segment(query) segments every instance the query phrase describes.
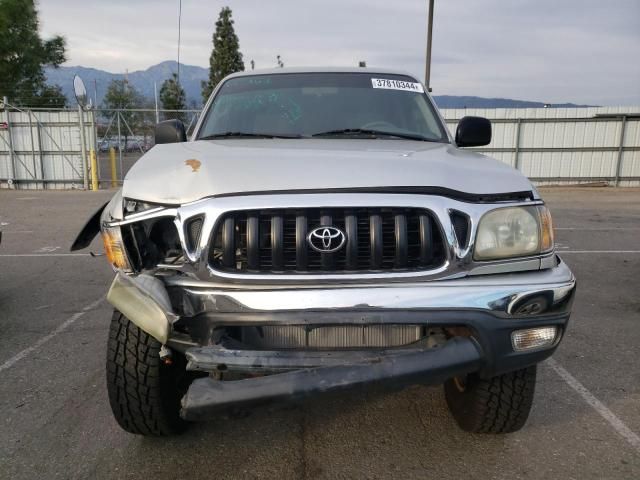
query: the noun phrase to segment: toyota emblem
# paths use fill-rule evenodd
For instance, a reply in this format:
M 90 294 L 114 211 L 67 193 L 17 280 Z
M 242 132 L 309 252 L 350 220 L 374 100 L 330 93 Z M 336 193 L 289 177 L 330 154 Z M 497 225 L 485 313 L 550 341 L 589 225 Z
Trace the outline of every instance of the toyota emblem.
M 346 236 L 344 232 L 338 228 L 330 226 L 322 226 L 314 229 L 307 235 L 307 240 L 312 249 L 321 253 L 332 253 L 337 251 L 342 248 L 346 241 Z

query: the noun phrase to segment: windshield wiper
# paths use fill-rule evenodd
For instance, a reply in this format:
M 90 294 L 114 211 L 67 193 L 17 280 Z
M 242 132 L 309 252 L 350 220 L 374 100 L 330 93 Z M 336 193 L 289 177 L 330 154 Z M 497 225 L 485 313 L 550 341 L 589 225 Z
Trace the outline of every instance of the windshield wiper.
M 285 134 L 255 133 L 251 132 L 229 131 L 220 133 L 213 134 L 198 138 L 201 140 L 208 140 L 226 138 L 303 138 L 303 135 L 293 134 L 289 135 Z
M 414 140 L 435 142 L 436 141 L 417 134 L 404 133 L 400 132 L 390 132 L 371 129 L 353 128 L 348 128 L 344 129 L 332 130 L 313 134 L 312 137 L 331 136 L 346 136 L 369 135 L 377 137 L 391 137 Z

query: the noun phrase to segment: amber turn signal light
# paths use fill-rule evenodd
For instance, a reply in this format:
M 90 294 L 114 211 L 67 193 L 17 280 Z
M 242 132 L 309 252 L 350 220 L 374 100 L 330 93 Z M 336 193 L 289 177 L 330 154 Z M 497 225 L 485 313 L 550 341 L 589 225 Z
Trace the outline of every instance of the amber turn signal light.
M 542 253 L 550 251 L 554 248 L 554 239 L 553 224 L 551 215 L 549 209 L 545 206 L 539 206 L 538 209 L 540 221 L 540 250 Z
M 119 227 L 113 228 L 106 228 L 102 230 L 102 237 L 104 245 L 106 257 L 113 267 L 118 270 L 127 271 L 131 271 L 131 267 L 126 254 Z

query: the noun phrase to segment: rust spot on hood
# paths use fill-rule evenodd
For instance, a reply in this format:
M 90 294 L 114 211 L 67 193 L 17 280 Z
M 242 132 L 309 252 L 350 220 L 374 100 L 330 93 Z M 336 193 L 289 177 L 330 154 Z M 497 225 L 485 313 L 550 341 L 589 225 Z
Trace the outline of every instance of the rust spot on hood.
M 201 166 L 201 162 L 199 160 L 195 159 L 187 159 L 189 160 L 185 160 L 185 165 L 189 166 L 192 168 L 192 172 L 198 172 Z

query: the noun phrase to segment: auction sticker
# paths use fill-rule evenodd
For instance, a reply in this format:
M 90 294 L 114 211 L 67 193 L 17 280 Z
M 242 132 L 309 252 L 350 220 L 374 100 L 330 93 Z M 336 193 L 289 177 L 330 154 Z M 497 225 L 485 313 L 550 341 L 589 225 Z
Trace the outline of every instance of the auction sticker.
M 420 93 L 424 93 L 422 84 L 418 83 L 398 80 L 389 79 L 385 79 L 371 78 L 373 88 L 386 89 L 400 90 L 405 91 L 410 91 Z

